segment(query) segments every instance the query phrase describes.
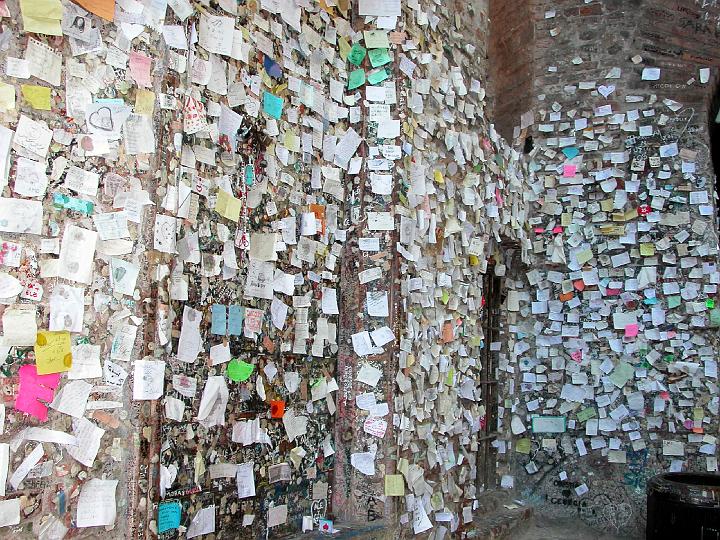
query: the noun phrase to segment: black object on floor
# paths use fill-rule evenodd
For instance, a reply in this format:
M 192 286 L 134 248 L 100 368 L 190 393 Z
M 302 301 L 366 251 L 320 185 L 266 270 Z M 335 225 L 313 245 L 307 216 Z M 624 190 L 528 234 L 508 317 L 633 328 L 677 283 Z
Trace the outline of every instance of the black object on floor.
M 664 473 L 656 476 L 649 480 L 647 486 L 647 519 L 646 540 L 720 540 L 720 475 L 704 473 Z

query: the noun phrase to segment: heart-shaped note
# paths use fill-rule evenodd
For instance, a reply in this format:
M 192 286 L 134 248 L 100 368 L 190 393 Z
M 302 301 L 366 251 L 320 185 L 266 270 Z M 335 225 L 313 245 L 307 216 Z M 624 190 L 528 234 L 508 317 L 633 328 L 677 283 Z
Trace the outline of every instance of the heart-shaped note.
M 111 132 L 114 128 L 114 123 L 112 117 L 112 110 L 108 107 L 101 107 L 89 115 L 88 121 L 92 126 L 105 131 Z
M 606 85 L 602 85 L 598 87 L 598 92 L 606 98 L 612 93 L 614 92 L 616 88 L 615 85 L 611 85 L 605 86 Z

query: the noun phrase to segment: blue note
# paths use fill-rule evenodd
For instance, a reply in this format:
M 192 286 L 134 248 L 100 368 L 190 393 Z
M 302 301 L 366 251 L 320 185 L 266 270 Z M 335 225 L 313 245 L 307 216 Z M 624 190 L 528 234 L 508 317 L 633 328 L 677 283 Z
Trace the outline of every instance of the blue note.
M 92 215 L 94 208 L 94 204 L 90 201 L 83 200 L 59 193 L 53 193 L 53 203 L 55 207 L 79 212 L 88 215 Z
M 265 54 L 263 63 L 266 73 L 272 77 L 278 79 L 282 77 L 282 70 L 280 66 L 273 60 L 266 55 Z
M 269 92 L 265 91 L 263 98 L 263 107 L 265 112 L 274 118 L 279 119 L 281 118 L 283 106 L 283 99 Z
M 227 309 L 225 305 L 219 304 L 213 304 L 211 308 L 212 319 L 211 324 L 211 333 L 215 335 L 226 335 L 227 321 Z
M 249 164 L 245 166 L 245 182 L 247 186 L 252 186 L 254 181 L 255 175 L 253 165 Z
M 244 308 L 239 305 L 229 305 L 228 332 L 229 335 L 242 335 L 243 330 L 244 314 Z
M 159 504 L 158 513 L 158 533 L 162 533 L 171 530 L 176 529 L 180 526 L 181 518 L 181 506 L 179 502 L 163 502 Z

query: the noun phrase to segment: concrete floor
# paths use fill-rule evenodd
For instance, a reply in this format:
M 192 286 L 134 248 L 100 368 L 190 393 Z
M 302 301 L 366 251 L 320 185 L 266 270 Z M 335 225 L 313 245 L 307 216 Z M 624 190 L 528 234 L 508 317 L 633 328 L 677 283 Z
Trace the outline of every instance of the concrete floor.
M 622 536 L 617 536 L 610 534 L 604 534 L 589 528 L 582 522 L 574 520 L 546 520 L 541 517 L 537 516 L 531 522 L 529 526 L 524 532 L 513 537 L 512 540 L 638 540 L 637 538 L 633 538 Z

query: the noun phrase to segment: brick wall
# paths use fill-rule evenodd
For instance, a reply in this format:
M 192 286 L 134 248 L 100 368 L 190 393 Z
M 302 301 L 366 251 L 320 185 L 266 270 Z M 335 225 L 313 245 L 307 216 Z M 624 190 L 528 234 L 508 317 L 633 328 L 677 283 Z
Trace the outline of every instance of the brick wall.
M 510 2 L 503 0 L 491 0 L 490 5 L 490 17 L 489 72 L 490 76 L 489 87 L 491 114 L 499 133 L 508 140 L 512 139 L 513 129 L 522 113 L 529 109 L 532 98 L 533 64 L 532 45 L 534 37 L 534 29 L 529 2 Z
M 717 332 L 694 325 L 710 320 L 706 311 L 693 321 L 685 301 L 675 308 L 662 283 L 678 282 L 681 288 L 710 286 L 706 305 L 718 304 L 710 274 L 692 275 L 678 261 L 691 255 L 708 268 L 717 263 L 717 224 L 714 215 L 701 214 L 698 207 L 688 203 L 688 193 L 706 191 L 712 206 L 715 182 L 708 133 L 709 111 L 716 86 L 720 44 L 720 7 L 702 0 L 608 0 L 601 2 L 577 0 L 533 0 L 524 2 L 491 2 L 490 68 L 492 76 L 493 120 L 505 137 L 512 136 L 522 114 L 532 109 L 535 121 L 526 132 L 534 137 L 537 150 L 529 157 L 537 174 L 534 193 L 527 195 L 536 201 L 534 266 L 521 269 L 508 285 L 520 298 L 518 313 L 509 313 L 509 348 L 517 353 L 500 370 L 508 374 L 501 414 L 500 474 L 545 516 L 579 519 L 600 530 L 640 536 L 645 526 L 645 485 L 650 476 L 671 470 L 717 471 L 714 435 L 717 431 L 716 377 L 703 375 L 703 367 L 717 361 Z M 649 203 L 657 194 L 657 189 L 669 192 L 657 218 L 690 212 L 686 225 L 651 224 L 634 238 L 603 233 L 619 223 L 614 218 L 592 220 L 602 202 L 627 188 L 628 202 L 615 203 L 627 212 Z M 637 304 L 628 301 L 635 293 L 621 288 L 617 294 L 586 285 L 570 264 L 580 242 L 594 255 L 581 269 L 597 269 L 609 282 L 624 284 L 644 267 L 656 266 L 658 281 L 637 292 Z M 609 314 L 609 333 L 592 326 L 607 317 L 598 313 L 601 304 L 612 312 L 637 311 L 641 327 L 677 336 L 674 341 L 644 341 L 642 329 L 637 343 L 615 328 Z M 615 396 L 606 408 L 589 398 L 565 409 L 560 394 L 566 385 L 581 387 L 585 373 L 595 396 Z M 587 422 L 592 413 L 601 419 L 623 402 L 631 412 L 614 431 L 593 433 Z M 677 141 L 680 156 L 661 159 L 668 176 L 647 166 L 632 170 L 633 160 L 660 155 L 659 147 Z M 567 417 L 568 427 L 563 434 L 533 433 L 530 418 L 535 415 Z M 622 386 L 612 385 L 596 367 L 608 358 L 614 369 L 624 361 L 633 366 L 633 377 Z M 672 364 L 679 358 L 701 364 L 699 375 L 675 381 Z M 530 304 L 542 300 L 538 290 L 563 305 L 554 318 L 530 310 Z M 600 191 L 595 171 L 612 168 L 619 181 L 614 189 Z M 657 306 L 668 313 L 668 321 L 658 324 L 642 301 L 657 291 Z M 563 155 L 560 137 L 575 137 L 580 156 Z M 597 115 L 597 108 L 609 105 L 614 114 L 625 114 L 621 125 Z M 568 182 L 563 171 L 567 163 L 575 164 L 583 181 Z M 617 268 L 607 257 L 626 251 L 632 263 Z M 680 441 L 684 446 L 683 455 L 671 456 L 663 441 Z M 641 80 L 644 68 L 661 68 L 659 81 Z M 665 355 L 658 364 L 643 363 L 646 353 L 657 349 Z M 652 126 L 652 136 L 640 136 L 630 123 L 628 112 L 638 126 Z M 612 164 L 610 154 L 629 152 L 629 162 Z M 649 248 L 665 238 L 669 243 L 652 258 Z M 579 338 L 574 338 L 559 327 L 578 324 Z M 633 218 L 621 223 L 626 232 L 645 220 Z M 699 69 L 711 67 L 709 81 L 701 84 Z M 681 172 L 681 161 L 693 162 L 695 173 Z M 587 118 L 588 130 L 574 128 L 574 119 Z M 647 381 L 660 381 L 667 392 L 654 391 Z M 539 282 L 528 282 L 524 273 L 537 270 Z M 618 446 L 612 456 L 601 440 Z M 600 143 L 595 151 L 584 146 L 589 140 Z M 639 181 L 639 189 L 629 188 L 625 182 Z M 587 445 L 587 454 L 579 450 L 577 440 Z M 684 347 L 691 340 L 705 345 Z M 689 230 L 689 241 L 677 233 Z M 645 406 L 636 407 L 641 393 Z

